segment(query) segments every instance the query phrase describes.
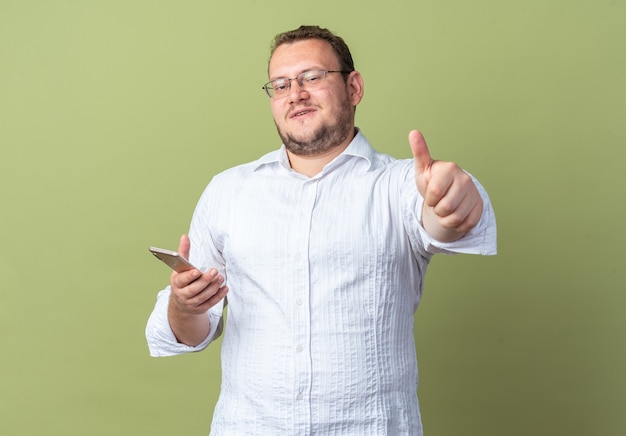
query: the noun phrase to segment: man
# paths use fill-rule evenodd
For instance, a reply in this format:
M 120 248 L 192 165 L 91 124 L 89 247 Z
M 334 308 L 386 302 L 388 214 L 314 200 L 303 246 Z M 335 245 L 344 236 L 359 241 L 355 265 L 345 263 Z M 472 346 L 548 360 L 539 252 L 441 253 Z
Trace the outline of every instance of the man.
M 146 330 L 151 355 L 163 356 L 201 350 L 221 334 L 225 307 L 228 313 L 222 347 L 222 384 L 210 435 L 421 435 L 422 429 L 417 396 L 417 368 L 412 318 L 420 300 L 426 266 L 434 252 L 496 254 L 495 220 L 487 194 L 478 182 L 455 164 L 432 160 L 421 132 L 411 131 L 408 139 L 415 159 L 397 160 L 375 151 L 354 123 L 355 109 L 363 97 L 364 87 L 344 40 L 317 26 L 303 26 L 275 37 L 268 72 L 270 81 L 264 86 L 283 147 L 256 161 L 227 170 L 213 178 L 197 204 L 188 236 L 182 235 L 179 248 L 199 270 L 171 274 L 169 287 L 160 293 Z

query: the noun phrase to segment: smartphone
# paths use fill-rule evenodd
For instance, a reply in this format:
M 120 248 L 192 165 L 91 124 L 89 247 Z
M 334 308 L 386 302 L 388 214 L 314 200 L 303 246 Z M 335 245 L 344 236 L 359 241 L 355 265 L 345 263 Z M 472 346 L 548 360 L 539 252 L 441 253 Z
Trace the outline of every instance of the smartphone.
M 150 247 L 149 250 L 153 255 L 162 261 L 175 271 L 180 273 L 188 270 L 196 268 L 184 257 L 177 252 L 160 248 L 154 247 Z

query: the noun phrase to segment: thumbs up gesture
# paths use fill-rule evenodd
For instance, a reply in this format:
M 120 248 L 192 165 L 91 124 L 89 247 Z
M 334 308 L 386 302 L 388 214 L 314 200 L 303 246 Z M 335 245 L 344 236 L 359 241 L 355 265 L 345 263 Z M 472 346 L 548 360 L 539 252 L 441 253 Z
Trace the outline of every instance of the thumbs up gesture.
M 477 189 L 470 176 L 457 165 L 451 162 L 437 161 L 432 159 L 423 135 L 418 130 L 414 130 L 409 133 L 409 142 L 415 161 L 415 173 L 417 189 L 424 199 L 424 204 L 422 214 L 422 224 L 430 236 L 441 242 L 450 242 L 460 238 L 477 224 L 482 214 L 483 206 L 483 201 Z

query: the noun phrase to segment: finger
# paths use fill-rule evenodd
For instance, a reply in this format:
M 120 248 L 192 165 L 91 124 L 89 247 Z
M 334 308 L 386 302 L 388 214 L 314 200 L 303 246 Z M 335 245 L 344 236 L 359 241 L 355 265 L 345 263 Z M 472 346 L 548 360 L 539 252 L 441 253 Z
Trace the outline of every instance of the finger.
M 431 157 L 425 140 L 421 132 L 417 130 L 412 130 L 409 134 L 409 142 L 415 160 L 416 176 L 420 176 L 430 169 L 433 162 Z
M 189 237 L 185 234 L 182 234 L 180 240 L 179 245 L 178 252 L 187 259 L 189 259 L 190 243 Z
M 429 173 L 427 188 L 423 192 L 420 190 L 421 193 L 427 206 L 436 207 L 442 199 L 450 194 L 450 189 L 454 190 L 454 174 L 447 169 L 452 165 L 446 162 L 438 161 L 432 164 Z M 420 177 L 416 177 L 418 186 L 420 186 Z M 443 207 L 446 207 L 444 202 Z
M 209 309 L 214 306 L 225 297 L 229 290 L 227 286 L 223 286 L 219 288 L 214 292 L 208 293 L 200 298 L 198 303 L 195 307 L 204 311 Z
M 170 277 L 170 281 L 173 288 L 177 288 L 180 289 L 188 287 L 191 284 L 196 281 L 202 276 L 201 272 L 195 269 L 191 269 L 180 273 L 173 271 Z
M 446 217 L 458 212 L 462 213 L 462 209 L 459 210 L 465 197 L 465 193 L 464 193 L 448 179 L 444 179 L 440 177 L 436 177 L 429 185 L 429 199 L 425 200 L 429 205 L 433 207 L 433 212 L 440 218 Z
M 477 225 L 482 215 L 483 209 L 483 203 L 481 198 L 479 197 L 477 201 L 467 202 L 471 204 L 470 210 L 466 214 L 464 220 L 455 227 L 457 231 L 465 233 L 469 231 Z
M 197 307 L 205 304 L 209 301 L 213 302 L 211 306 L 215 304 L 220 299 L 225 295 L 227 288 L 224 284 L 223 276 L 219 276 L 208 285 L 200 289 L 200 291 L 193 295 L 189 297 L 188 304 L 193 307 Z
M 473 228 L 480 218 L 482 214 L 483 205 L 481 197 L 473 190 L 467 190 L 457 185 L 453 185 L 443 198 L 437 204 L 432 211 L 439 217 L 441 225 L 446 228 L 454 229 L 460 232 L 465 232 Z

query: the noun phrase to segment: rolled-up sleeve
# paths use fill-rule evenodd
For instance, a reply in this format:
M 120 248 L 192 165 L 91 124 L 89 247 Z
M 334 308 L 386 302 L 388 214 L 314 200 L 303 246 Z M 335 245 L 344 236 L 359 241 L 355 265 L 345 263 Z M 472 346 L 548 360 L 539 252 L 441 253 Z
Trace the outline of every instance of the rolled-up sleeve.
M 211 329 L 208 335 L 201 343 L 196 346 L 190 346 L 178 342 L 170 327 L 167 315 L 170 295 L 170 286 L 159 292 L 157 296 L 157 301 L 148 321 L 145 332 L 150 354 L 153 357 L 160 357 L 171 356 L 200 351 L 207 347 L 211 342 L 219 337 L 222 331 L 223 324 L 222 315 L 223 304 L 221 302 L 208 311 L 207 316 L 209 317 Z
M 409 230 L 409 236 L 415 244 L 427 253 L 432 254 L 438 253 L 451 254 L 461 253 L 466 254 L 491 255 L 497 254 L 497 229 L 494 211 L 487 192 L 477 179 L 468 173 L 476 186 L 483 201 L 483 210 L 480 220 L 474 228 L 458 240 L 450 242 L 440 242 L 430 236 L 421 224 L 422 210 L 424 200 L 416 189 L 413 181 L 407 201 L 403 202 L 405 222 L 411 222 L 416 224 L 407 226 Z

